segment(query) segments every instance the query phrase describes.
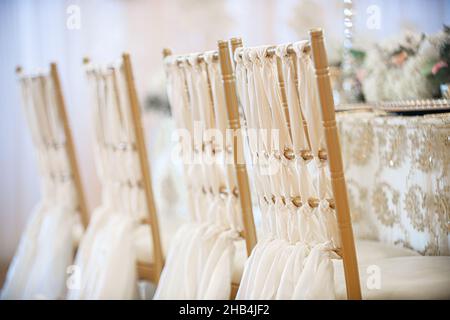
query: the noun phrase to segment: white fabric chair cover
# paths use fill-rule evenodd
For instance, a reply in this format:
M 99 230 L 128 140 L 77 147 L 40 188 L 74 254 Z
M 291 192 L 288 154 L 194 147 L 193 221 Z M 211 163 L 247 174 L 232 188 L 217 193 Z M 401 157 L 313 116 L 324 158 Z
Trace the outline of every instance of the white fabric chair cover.
M 232 165 L 226 164 L 228 146 L 224 144 L 227 119 L 223 88 L 218 63 L 213 57 L 213 52 L 204 53 L 205 63 L 198 63 L 197 54 L 190 55 L 187 61 L 180 67 L 173 56 L 165 59 L 168 95 L 178 128 L 187 132 L 190 138 L 181 142 L 181 154 L 184 161 L 188 184 L 188 191 L 192 200 L 192 222 L 180 228 L 171 246 L 154 299 L 228 299 L 230 295 L 235 251 L 235 243 L 238 239 L 238 235 L 243 229 L 238 198 L 233 195 L 236 185 L 236 180 Z
M 74 185 L 71 177 L 72 173 L 67 158 L 64 133 L 62 121 L 58 112 L 52 78 L 48 75 L 41 75 L 37 77 L 25 77 L 21 79 L 21 89 L 24 109 L 31 132 L 32 140 L 37 152 L 39 174 L 41 178 L 42 198 L 34 210 L 22 236 L 17 250 L 8 271 L 1 295 L 1 299 L 35 299 L 39 298 L 56 299 L 64 297 L 66 291 L 67 267 L 73 263 L 74 250 L 77 240 L 74 231 L 81 227 L 81 220 L 77 210 L 78 204 Z
M 138 297 L 137 280 L 137 248 L 135 244 L 135 235 L 142 219 L 146 218 L 146 211 L 145 195 L 141 183 L 142 179 L 133 128 L 133 122 L 130 109 L 128 92 L 126 86 L 123 65 L 109 67 L 105 69 L 97 68 L 87 72 L 93 99 L 92 104 L 94 108 L 96 166 L 102 187 L 102 205 L 93 212 L 91 221 L 78 251 L 75 262 L 81 273 L 80 287 L 69 290 L 67 299 L 132 299 Z
M 335 298 L 334 287 L 334 273 L 331 258 L 338 257 L 333 251 L 338 248 L 339 242 L 335 212 L 330 207 L 327 199 L 332 198 L 325 163 L 318 158 L 319 150 L 323 149 L 323 137 L 315 78 L 310 57 L 302 52 L 306 41 L 292 44 L 297 54 L 295 58 L 287 52 L 288 45 L 282 45 L 276 48 L 276 55 L 267 56 L 267 46 L 251 48 L 238 48 L 235 53 L 237 85 L 247 124 L 247 131 L 266 129 L 275 129 L 274 135 L 278 134 L 278 138 L 262 144 L 249 134 L 249 148 L 251 153 L 257 157 L 254 181 L 261 185 L 256 187 L 262 214 L 263 236 L 258 242 L 246 264 L 237 296 L 238 299 L 331 299 Z M 281 59 L 282 72 L 285 84 L 288 109 L 288 119 L 284 114 L 281 91 L 278 82 L 277 59 Z M 312 198 L 319 199 L 319 206 L 311 207 L 307 201 Z M 301 156 L 309 149 L 314 156 L 314 160 Z M 308 125 L 308 132 L 303 131 L 303 114 Z M 302 205 L 297 207 L 292 200 L 299 197 Z

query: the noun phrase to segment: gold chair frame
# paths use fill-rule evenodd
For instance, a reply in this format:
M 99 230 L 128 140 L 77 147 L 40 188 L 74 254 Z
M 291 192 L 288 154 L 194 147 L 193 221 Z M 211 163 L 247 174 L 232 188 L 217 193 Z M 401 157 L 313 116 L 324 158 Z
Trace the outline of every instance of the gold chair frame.
M 325 137 L 327 150 L 320 150 L 318 156 L 322 160 L 328 160 L 333 195 L 333 199 L 328 199 L 330 206 L 335 209 L 337 218 L 339 230 L 342 246 L 335 252 L 341 257 L 343 262 L 347 294 L 348 299 L 355 300 L 361 299 L 361 293 L 359 273 L 354 240 L 346 185 L 343 169 L 342 157 L 341 150 L 335 117 L 335 109 L 331 86 L 330 74 L 322 29 L 312 29 L 310 32 L 310 44 L 305 50 L 312 51 L 316 77 L 317 81 L 323 127 L 325 131 Z M 282 72 L 280 58 L 277 59 L 278 81 L 281 93 L 282 104 L 285 111 L 286 119 L 288 127 L 296 124 L 289 123 L 287 101 L 284 80 Z M 231 41 L 231 48 L 232 54 L 237 48 L 242 46 L 242 40 L 234 37 Z M 224 72 L 224 80 L 234 83 L 234 76 L 232 70 L 227 68 Z M 227 93 L 227 100 L 235 100 L 236 93 L 230 89 Z M 229 50 L 222 49 L 222 53 L 225 60 L 230 58 Z M 318 199 L 308 199 L 309 204 L 314 207 L 318 205 Z M 304 119 L 302 124 L 308 139 L 307 123 Z M 288 53 L 294 57 L 296 53 L 292 49 L 292 47 L 288 47 Z M 275 52 L 269 48 L 267 53 L 272 56 Z M 296 75 L 296 83 L 299 77 Z M 307 157 L 313 156 L 308 153 Z
M 137 94 L 130 55 L 127 53 L 122 54 L 122 65 L 124 69 L 124 73 L 132 118 L 132 122 L 136 143 L 136 151 L 138 155 L 140 169 L 142 176 L 142 187 L 144 191 L 147 211 L 147 218 L 140 222 L 149 225 L 151 229 L 153 252 L 153 263 L 148 263 L 137 261 L 138 279 L 148 280 L 157 284 L 159 281 L 161 272 L 164 264 L 164 260 L 156 207 L 151 180 L 151 173 L 146 146 L 144 133 L 141 120 L 141 114 L 139 100 Z M 89 72 L 90 64 L 89 57 L 82 60 L 86 67 L 87 72 Z
M 65 137 L 65 148 L 74 185 L 78 204 L 78 209 L 83 226 L 86 228 L 89 221 L 89 217 L 79 168 L 71 129 L 66 110 L 66 106 L 59 75 L 57 65 L 56 63 L 50 63 L 50 76 L 54 86 L 56 103 L 57 112 L 61 121 Z M 24 75 L 22 67 L 19 65 L 16 69 L 16 73 L 20 79 L 31 77 L 39 77 L 44 76 L 44 74 Z
M 247 170 L 244 157 L 242 139 L 233 139 L 233 149 L 231 152 L 233 156 L 233 163 L 235 171 L 238 191 L 237 195 L 239 199 L 241 208 L 243 225 L 243 230 L 240 235 L 245 240 L 248 257 L 256 244 L 256 231 L 253 216 L 251 196 Z M 214 55 L 214 58 L 218 59 L 222 73 L 222 77 L 228 118 L 228 128 L 231 129 L 234 137 L 238 137 L 241 133 L 241 127 L 239 118 L 238 103 L 232 65 L 229 53 L 228 41 L 219 41 L 218 45 L 219 49 Z M 239 283 L 232 283 L 230 298 L 234 299 L 237 293 L 239 287 Z M 167 48 L 163 50 L 163 59 L 172 55 L 172 51 Z M 198 58 L 200 62 L 204 61 L 203 54 L 199 54 Z M 184 56 L 179 56 L 178 59 L 182 60 Z

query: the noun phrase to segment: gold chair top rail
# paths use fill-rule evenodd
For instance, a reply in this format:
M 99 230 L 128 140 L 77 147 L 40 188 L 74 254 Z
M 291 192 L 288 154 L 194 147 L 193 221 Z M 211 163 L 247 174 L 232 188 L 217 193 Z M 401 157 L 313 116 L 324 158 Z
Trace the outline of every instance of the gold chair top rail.
M 276 50 L 277 46 L 271 46 L 267 48 L 266 53 L 266 57 L 269 58 L 273 57 L 276 53 Z M 286 50 L 287 54 L 291 55 L 295 55 L 296 53 L 294 49 L 292 44 L 289 44 Z M 305 54 L 309 54 L 311 51 L 311 47 L 309 43 L 303 48 L 303 53 Z M 239 53 L 239 58 L 242 58 L 242 52 Z
M 109 63 L 103 64 L 96 64 L 92 63 L 89 57 L 84 57 L 82 61 L 83 64 L 87 73 L 103 73 L 119 68 L 123 65 L 123 55 L 127 55 L 128 54 L 124 53 L 121 58 Z
M 193 55 L 197 54 L 197 63 L 201 63 L 205 62 L 205 52 L 199 52 L 201 53 L 184 54 L 178 55 L 175 57 L 177 65 L 184 63 L 189 63 L 189 57 Z M 270 58 L 276 54 L 276 46 L 270 46 L 266 52 L 266 57 Z M 289 44 L 287 48 L 287 53 L 291 55 L 297 54 L 296 53 L 292 45 L 293 44 Z M 163 51 L 163 56 L 166 57 L 173 55 L 170 49 L 165 48 Z M 309 43 L 303 48 L 303 53 L 310 54 L 311 48 Z M 213 61 L 218 61 L 219 59 L 218 51 L 216 50 L 214 51 L 209 51 L 213 53 Z M 242 58 L 242 53 L 240 53 L 238 57 Z M 234 40 L 238 38 L 232 38 L 231 41 L 236 41 Z
M 15 70 L 19 80 L 32 79 L 37 79 L 41 78 L 48 77 L 50 76 L 50 72 L 49 70 L 45 70 L 41 68 L 33 72 L 25 74 L 23 71 L 23 69 L 21 66 L 17 66 Z
M 175 59 L 177 65 L 180 65 L 186 63 L 186 64 L 190 64 L 189 57 L 194 56 L 192 55 L 197 55 L 197 63 L 202 63 L 206 62 L 205 58 L 205 54 L 211 52 L 212 52 L 213 57 L 213 61 L 218 62 L 219 60 L 219 55 L 217 50 L 213 50 L 215 51 L 198 52 L 200 53 L 184 54 L 176 55 L 174 59 Z M 171 50 L 167 48 L 163 50 L 163 54 L 164 58 L 171 56 L 172 55 Z

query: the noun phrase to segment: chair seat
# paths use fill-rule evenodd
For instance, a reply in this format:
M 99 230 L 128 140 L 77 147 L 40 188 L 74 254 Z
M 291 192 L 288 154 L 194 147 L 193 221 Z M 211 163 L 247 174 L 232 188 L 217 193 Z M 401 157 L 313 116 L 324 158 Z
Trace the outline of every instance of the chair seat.
M 138 263 L 141 265 L 148 265 L 153 263 L 153 245 L 152 241 L 150 225 L 146 224 L 141 224 L 135 232 L 135 241 L 137 253 Z M 160 233 L 163 255 L 165 257 L 170 246 L 170 241 L 174 238 L 175 234 L 179 227 L 183 224 L 184 220 L 180 217 L 176 216 L 171 216 L 170 219 L 160 219 Z
M 358 239 L 355 241 L 357 257 L 359 263 L 365 263 L 386 258 L 400 257 L 413 256 L 420 256 L 420 254 L 413 250 L 397 246 L 386 244 L 378 241 L 368 240 L 362 240 Z
M 357 240 L 356 245 L 362 294 L 363 299 L 446 299 L 450 298 L 450 257 L 438 257 L 422 256 L 418 253 L 412 250 L 381 243 L 377 241 Z M 336 293 L 338 299 L 346 299 L 346 291 L 342 260 L 334 260 Z M 374 274 L 373 268 L 368 268 L 371 266 L 378 266 L 381 276 L 380 289 L 369 289 L 372 284 L 367 285 L 367 281 L 371 280 L 370 276 Z
M 446 256 L 405 256 L 401 257 L 393 257 L 374 259 L 359 262 L 359 270 L 360 274 L 362 295 L 363 299 L 450 299 L 450 257 Z M 336 261 L 335 266 L 335 280 L 337 299 L 346 299 L 345 284 L 342 261 Z M 373 269 L 368 268 L 374 265 L 379 267 L 380 275 L 380 285 L 379 289 L 373 288 L 373 283 L 369 277 L 373 276 Z

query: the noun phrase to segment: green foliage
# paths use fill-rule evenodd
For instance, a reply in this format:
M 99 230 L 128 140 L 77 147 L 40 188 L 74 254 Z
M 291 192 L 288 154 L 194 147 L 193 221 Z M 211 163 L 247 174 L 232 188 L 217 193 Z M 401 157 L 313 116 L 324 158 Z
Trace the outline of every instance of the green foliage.
M 355 61 L 360 62 L 362 63 L 364 60 L 366 56 L 366 52 L 362 50 L 352 48 L 350 51 L 350 52 L 352 56 L 355 60 Z

